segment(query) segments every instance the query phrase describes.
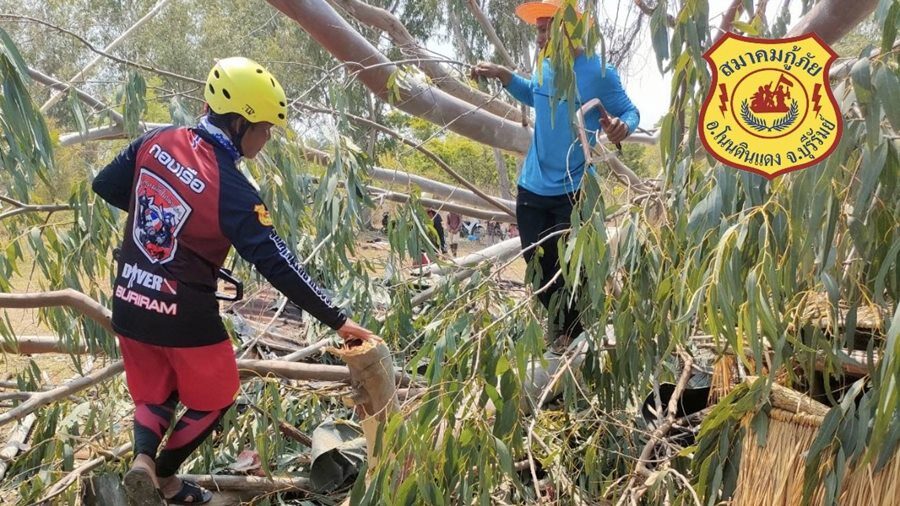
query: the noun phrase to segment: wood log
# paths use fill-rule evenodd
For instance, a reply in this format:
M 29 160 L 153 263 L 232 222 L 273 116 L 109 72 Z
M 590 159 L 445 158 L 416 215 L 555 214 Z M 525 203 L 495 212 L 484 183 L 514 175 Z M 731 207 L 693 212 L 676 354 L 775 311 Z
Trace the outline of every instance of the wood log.
M 84 354 L 88 352 L 87 347 L 83 344 L 76 346 L 70 346 L 63 342 L 62 338 L 54 336 L 40 336 L 26 335 L 24 336 L 16 336 L 16 341 L 0 341 L 0 352 L 18 354 L 33 354 L 56 353 L 67 354 L 71 353 L 76 354 Z
M 438 211 L 453 212 L 465 216 L 493 221 L 508 223 L 517 223 L 514 215 L 500 212 L 457 205 L 449 202 L 426 198 L 420 198 L 419 201 L 425 207 L 434 209 Z M 371 186 L 367 187 L 374 192 L 374 197 L 392 201 L 404 203 L 410 200 L 410 196 L 406 194 L 390 191 Z
M 368 469 L 375 469 L 379 456 L 375 454 L 378 431 L 389 415 L 399 409 L 399 402 L 397 394 L 397 386 L 391 354 L 384 342 L 365 341 L 356 346 L 329 350 L 347 363 L 352 375 L 351 383 L 356 389 L 358 402 L 356 406 L 367 444 Z
M 416 268 L 416 273 L 432 275 L 445 275 L 460 268 L 473 266 L 486 261 L 502 262 L 509 259 L 517 254 L 521 249 L 521 240 L 516 236 L 465 256 L 457 258 L 451 260 L 449 264 L 434 263 L 422 268 L 420 267 Z
M 36 420 L 36 415 L 29 413 L 16 427 L 13 431 L 7 443 L 0 451 L 0 482 L 3 479 L 13 460 L 26 442 L 30 434 L 32 426 Z
M 208 475 L 186 474 L 180 476 L 184 479 L 192 481 L 203 487 L 213 491 L 231 491 L 252 492 L 257 495 L 280 492 L 306 492 L 312 489 L 307 477 L 275 477 L 269 478 L 252 476 L 230 475 Z

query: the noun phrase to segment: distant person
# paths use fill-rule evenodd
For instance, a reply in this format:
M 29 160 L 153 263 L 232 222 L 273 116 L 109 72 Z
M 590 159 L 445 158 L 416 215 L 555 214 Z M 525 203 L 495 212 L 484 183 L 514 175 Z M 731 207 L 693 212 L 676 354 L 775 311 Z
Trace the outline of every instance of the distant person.
M 530 78 L 522 76 L 503 66 L 481 61 L 472 71 L 473 77 L 497 78 L 514 98 L 535 109 L 534 138 L 519 176 L 516 212 L 522 247 L 527 248 L 549 234 L 570 227 L 570 217 L 585 170 L 586 161 L 570 122 L 568 108 L 563 102 L 552 109 L 551 99 L 555 90 L 553 70 L 546 58 Z M 610 143 L 621 143 L 639 124 L 639 114 L 624 90 L 614 67 L 603 61 L 599 55 L 588 56 L 583 47 L 571 47 L 578 100 L 583 103 L 595 98 L 600 100 L 610 115 L 602 119 L 598 110 L 593 110 L 585 115 L 586 126 L 591 132 L 603 128 Z M 550 287 L 538 296 L 542 304 L 550 310 L 546 339 L 558 350 L 582 333 L 577 300 L 571 306 L 564 302 L 570 299 L 561 292 L 565 282 L 560 276 Z M 560 11 L 559 0 L 521 3 L 515 10 L 518 17 L 536 28 L 536 41 L 539 51 L 548 43 L 553 19 Z M 551 281 L 560 268 L 556 241 L 543 244 L 540 262 L 542 277 L 538 282 L 542 287 Z M 529 263 L 536 253 L 533 247 L 524 254 Z
M 440 249 L 441 253 L 447 254 L 447 250 L 445 238 L 445 232 L 443 226 L 443 221 L 441 215 L 437 212 L 430 208 L 427 212 L 432 219 L 432 223 L 437 234 L 439 244 L 435 245 Z
M 448 213 L 447 221 L 449 236 L 449 247 L 451 252 L 454 257 L 458 255 L 458 244 L 461 233 L 461 218 L 459 214 L 454 212 Z
M 232 246 L 292 302 L 333 329 L 346 341 L 376 339 L 373 333 L 350 320 L 312 280 L 274 228 L 265 203 L 237 166 L 242 157 L 253 159 L 271 138 L 273 126 L 287 126 L 287 97 L 274 77 L 251 59 L 238 57 L 222 59 L 211 70 L 204 88 L 208 112 L 195 127 L 168 127 L 152 130 L 135 140 L 96 176 L 92 190 L 112 205 L 128 212 L 113 293 L 112 325 L 117 333 L 129 391 L 134 403 L 134 461 L 124 480 L 129 505 L 160 504 L 163 498 L 171 504 L 201 504 L 212 500 L 211 492 L 175 475 L 179 467 L 210 434 L 238 395 L 239 379 L 235 355 L 216 300 L 217 275 Z M 172 431 L 160 452 L 158 447 L 171 426 Z M 179 402 L 187 409 L 176 422 Z
M 461 217 L 458 213 L 450 212 L 448 214 L 447 223 L 450 234 L 457 235 L 460 233 L 461 221 Z

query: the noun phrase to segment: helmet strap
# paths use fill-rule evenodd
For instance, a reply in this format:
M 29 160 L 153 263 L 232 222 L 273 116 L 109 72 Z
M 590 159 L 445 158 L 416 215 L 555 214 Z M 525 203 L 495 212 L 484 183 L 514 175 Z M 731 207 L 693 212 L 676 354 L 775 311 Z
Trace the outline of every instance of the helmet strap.
M 240 127 L 236 133 L 229 132 L 229 134 L 232 134 L 232 141 L 235 147 L 238 151 L 241 156 L 244 156 L 242 145 L 242 140 L 245 135 L 249 129 L 251 127 L 252 123 L 244 118 L 243 126 Z

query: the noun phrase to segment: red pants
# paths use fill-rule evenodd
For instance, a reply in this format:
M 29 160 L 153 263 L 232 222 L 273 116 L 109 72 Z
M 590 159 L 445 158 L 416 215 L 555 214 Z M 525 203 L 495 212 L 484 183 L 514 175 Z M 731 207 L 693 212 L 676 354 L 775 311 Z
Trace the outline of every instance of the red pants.
M 200 411 L 212 411 L 222 409 L 233 403 L 239 388 L 239 379 L 235 356 L 229 340 L 211 345 L 196 347 L 163 347 L 148 344 L 119 335 L 119 344 L 125 367 L 126 379 L 129 391 L 135 404 L 163 405 L 173 392 L 177 391 L 180 402 L 189 408 Z

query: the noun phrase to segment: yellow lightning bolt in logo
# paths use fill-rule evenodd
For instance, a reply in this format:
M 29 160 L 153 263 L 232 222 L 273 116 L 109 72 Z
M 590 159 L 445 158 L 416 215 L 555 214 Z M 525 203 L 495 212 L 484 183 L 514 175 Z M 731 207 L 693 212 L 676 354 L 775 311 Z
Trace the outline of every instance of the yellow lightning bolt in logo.
M 698 127 L 702 142 L 711 155 L 726 165 L 760 174 L 770 179 L 787 172 L 811 166 L 821 161 L 833 151 L 842 133 L 843 122 L 828 81 L 828 71 L 837 55 L 814 34 L 785 39 L 755 39 L 728 33 L 703 55 L 712 69 L 712 82 L 702 108 Z

